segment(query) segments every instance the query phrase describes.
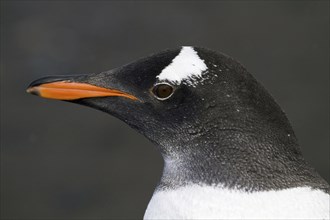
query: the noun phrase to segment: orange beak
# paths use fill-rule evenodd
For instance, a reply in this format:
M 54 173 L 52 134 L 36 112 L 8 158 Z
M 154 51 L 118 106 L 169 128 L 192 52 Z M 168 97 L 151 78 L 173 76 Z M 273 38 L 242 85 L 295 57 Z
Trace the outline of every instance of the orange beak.
M 55 82 L 51 82 L 29 87 L 27 90 L 28 93 L 40 96 L 41 97 L 50 99 L 67 100 L 74 100 L 86 98 L 116 96 L 128 98 L 134 100 L 139 100 L 135 96 L 118 90 L 113 89 L 109 89 L 100 87 L 85 83 L 80 83 L 68 81 L 57 81 Z

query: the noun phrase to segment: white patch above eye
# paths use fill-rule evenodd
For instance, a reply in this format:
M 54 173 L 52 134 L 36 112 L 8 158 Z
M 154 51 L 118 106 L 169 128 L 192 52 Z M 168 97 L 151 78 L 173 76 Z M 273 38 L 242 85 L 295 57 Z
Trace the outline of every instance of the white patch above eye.
M 168 81 L 178 85 L 183 81 L 191 85 L 195 85 L 197 82 L 195 80 L 202 77 L 202 73 L 208 69 L 204 61 L 199 57 L 197 53 L 193 48 L 194 47 L 190 47 L 184 46 L 181 50 L 179 54 L 172 60 L 171 64 L 164 69 L 162 71 L 157 77 L 159 81 Z

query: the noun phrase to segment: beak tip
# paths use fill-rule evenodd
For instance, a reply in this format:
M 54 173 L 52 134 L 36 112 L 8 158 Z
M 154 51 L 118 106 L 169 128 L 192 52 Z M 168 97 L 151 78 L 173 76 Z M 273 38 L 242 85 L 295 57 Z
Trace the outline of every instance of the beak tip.
M 38 89 L 37 91 L 36 87 L 31 87 L 30 85 L 26 90 L 26 92 L 30 94 L 39 96 L 40 95 Z

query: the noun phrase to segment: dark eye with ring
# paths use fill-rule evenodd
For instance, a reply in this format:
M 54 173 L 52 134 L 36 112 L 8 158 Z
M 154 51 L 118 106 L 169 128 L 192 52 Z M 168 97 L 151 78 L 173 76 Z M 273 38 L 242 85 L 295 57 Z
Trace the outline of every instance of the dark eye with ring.
M 155 97 L 160 100 L 164 100 L 168 98 L 172 95 L 174 90 L 172 86 L 167 84 L 158 84 L 153 87 L 152 91 Z

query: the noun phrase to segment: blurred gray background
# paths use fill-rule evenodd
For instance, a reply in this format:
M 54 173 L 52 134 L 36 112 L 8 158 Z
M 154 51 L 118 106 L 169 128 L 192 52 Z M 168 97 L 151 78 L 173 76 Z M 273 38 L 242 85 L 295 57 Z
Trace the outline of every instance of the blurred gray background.
M 286 112 L 295 130 L 306 158 L 329 183 L 329 1 L 273 1 L 269 2 L 255 1 L 158 2 L 106 1 L 1 1 L 1 218 L 40 219 L 112 219 L 141 218 L 161 174 L 162 160 L 156 149 L 142 136 L 117 119 L 106 114 L 89 108 L 64 102 L 47 100 L 26 94 L 25 89 L 31 81 L 43 76 L 55 74 L 78 74 L 108 70 L 162 49 L 186 45 L 197 45 L 224 52 L 236 58 L 266 87 Z

